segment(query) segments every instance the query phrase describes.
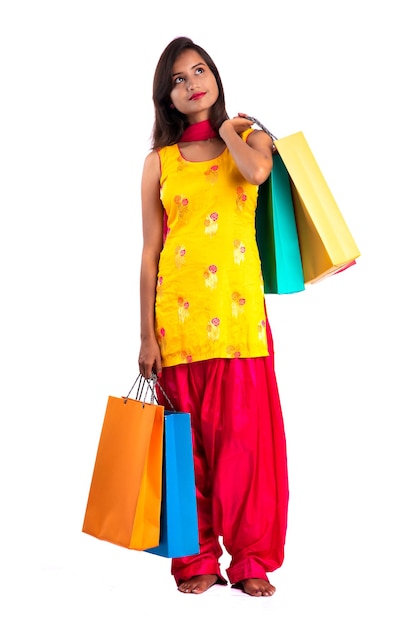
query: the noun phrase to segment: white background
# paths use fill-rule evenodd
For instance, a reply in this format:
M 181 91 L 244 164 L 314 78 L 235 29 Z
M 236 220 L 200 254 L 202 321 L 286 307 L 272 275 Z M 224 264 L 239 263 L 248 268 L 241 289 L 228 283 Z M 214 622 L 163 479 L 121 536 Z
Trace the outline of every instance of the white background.
M 237 622 L 294 625 L 396 624 L 416 626 L 417 557 L 416 362 L 416 297 L 417 41 L 414 2 L 405 0 L 247 2 L 178 2 L 2 0 L 0 7 L 1 308 L 0 559 L 5 580 L 0 584 L 2 624 L 147 624 L 169 614 L 173 623 Z M 242 111 L 257 117 L 279 137 L 303 130 L 362 254 L 355 267 L 292 296 L 268 296 L 268 307 L 275 340 L 277 370 L 288 439 L 291 501 L 285 566 L 270 577 L 279 590 L 272 599 L 253 599 L 229 588 L 214 588 L 199 598 L 177 592 L 166 559 L 118 548 L 80 533 L 107 395 L 125 395 L 136 375 L 139 340 L 138 279 L 141 247 L 140 178 L 153 123 L 152 78 L 160 54 L 172 37 L 186 34 L 209 51 L 221 71 L 229 115 Z

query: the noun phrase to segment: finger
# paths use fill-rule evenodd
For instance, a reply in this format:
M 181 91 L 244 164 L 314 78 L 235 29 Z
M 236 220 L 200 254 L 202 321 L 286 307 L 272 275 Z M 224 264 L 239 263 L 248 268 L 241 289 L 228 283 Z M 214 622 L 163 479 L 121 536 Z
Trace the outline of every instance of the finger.
M 162 372 L 162 367 L 161 360 L 156 360 L 153 370 L 153 372 L 158 376 L 156 377 L 161 378 Z
M 145 378 L 150 378 L 151 374 L 151 370 L 152 368 L 146 364 L 143 357 L 140 357 L 138 363 L 139 361 L 139 370 L 141 375 Z

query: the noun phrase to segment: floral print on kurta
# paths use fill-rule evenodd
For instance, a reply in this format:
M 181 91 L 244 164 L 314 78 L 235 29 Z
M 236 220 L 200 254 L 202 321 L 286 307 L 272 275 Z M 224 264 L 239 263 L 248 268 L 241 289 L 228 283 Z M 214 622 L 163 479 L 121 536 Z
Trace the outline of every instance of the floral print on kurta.
M 216 212 L 212 212 L 211 214 L 207 215 L 204 221 L 204 230 L 205 234 L 209 235 L 213 235 L 217 232 L 218 228 L 218 213 Z
M 159 150 L 161 166 L 161 198 L 166 214 L 166 236 L 160 257 L 156 291 L 156 334 L 161 350 L 163 366 L 167 366 L 214 358 L 240 358 L 268 355 L 265 327 L 264 295 L 260 260 L 255 237 L 255 211 L 258 189 L 241 176 L 227 148 L 218 158 L 203 162 L 192 162 L 184 159 L 177 144 Z
M 217 275 L 217 266 L 213 264 L 212 263 L 204 272 L 204 277 L 205 283 L 208 288 L 212 290 L 216 288 L 218 280 Z
M 245 246 L 243 242 L 239 240 L 235 240 L 233 243 L 234 248 L 233 252 L 235 264 L 239 264 L 245 260 Z

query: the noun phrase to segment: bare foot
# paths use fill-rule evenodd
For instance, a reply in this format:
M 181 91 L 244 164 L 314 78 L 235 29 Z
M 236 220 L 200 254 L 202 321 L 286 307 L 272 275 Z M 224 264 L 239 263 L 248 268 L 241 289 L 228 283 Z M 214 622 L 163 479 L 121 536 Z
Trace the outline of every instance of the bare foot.
M 267 581 L 263 579 L 255 578 L 250 578 L 245 580 L 241 581 L 240 585 L 243 591 L 249 595 L 254 596 L 260 597 L 262 596 L 266 597 L 271 596 L 276 592 L 276 588 Z
M 189 593 L 200 594 L 204 592 L 216 583 L 218 579 L 218 575 L 203 574 L 205 575 L 197 575 L 181 583 L 178 587 L 179 591 L 185 593 Z

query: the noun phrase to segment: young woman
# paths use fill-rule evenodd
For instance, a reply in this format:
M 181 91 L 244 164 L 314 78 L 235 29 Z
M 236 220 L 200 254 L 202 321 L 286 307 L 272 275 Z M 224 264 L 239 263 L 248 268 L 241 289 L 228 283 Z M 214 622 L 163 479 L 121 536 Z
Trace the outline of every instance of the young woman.
M 288 487 L 285 434 L 274 366 L 274 349 L 265 306 L 260 260 L 255 235 L 255 214 L 258 186 L 268 178 L 272 167 L 272 141 L 266 133 L 251 128 L 252 123 L 241 114 L 231 119 L 227 114 L 221 77 L 209 54 L 187 37 L 175 38 L 162 53 L 156 68 L 153 87 L 155 114 L 152 150 L 144 161 L 142 189 L 143 243 L 140 283 L 141 315 L 141 344 L 138 362 L 141 374 L 148 379 L 154 372 L 177 410 L 191 413 L 198 508 L 200 553 L 194 556 L 172 559 L 172 573 L 181 592 L 202 593 L 214 584 L 228 584 L 220 570 L 221 540 L 231 559 L 226 575 L 233 586 L 252 596 L 271 596 L 275 591 L 266 574 L 275 570 L 283 563 L 287 521 Z

